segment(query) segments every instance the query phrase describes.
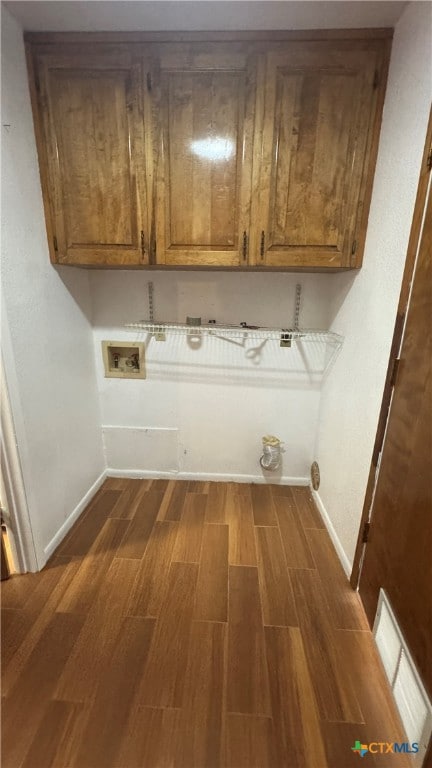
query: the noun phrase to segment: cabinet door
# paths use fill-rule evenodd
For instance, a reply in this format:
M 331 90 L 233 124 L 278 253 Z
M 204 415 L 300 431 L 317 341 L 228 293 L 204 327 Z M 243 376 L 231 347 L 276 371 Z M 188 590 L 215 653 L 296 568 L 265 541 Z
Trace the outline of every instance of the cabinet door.
M 268 55 L 266 63 L 260 196 L 257 264 L 282 267 L 347 267 L 355 265 L 359 223 L 362 211 L 375 93 L 374 88 L 375 52 L 366 50 L 351 50 L 347 46 L 334 50 L 335 43 L 289 43 L 286 52 L 273 52 Z
M 145 184 L 141 74 L 141 65 L 132 63 L 130 56 L 110 57 L 99 55 L 92 57 L 46 56 L 39 62 L 40 96 L 48 174 L 49 191 L 44 190 L 51 212 L 55 261 L 68 264 L 117 266 L 138 265 L 147 262 L 148 229 Z
M 215 44 L 197 44 L 193 46 L 171 46 L 160 54 L 158 119 L 160 131 L 157 152 L 156 237 L 156 259 L 159 264 L 198 266 L 236 266 L 246 263 L 250 221 L 253 114 L 255 90 L 254 69 L 245 53 L 236 45 L 224 48 Z

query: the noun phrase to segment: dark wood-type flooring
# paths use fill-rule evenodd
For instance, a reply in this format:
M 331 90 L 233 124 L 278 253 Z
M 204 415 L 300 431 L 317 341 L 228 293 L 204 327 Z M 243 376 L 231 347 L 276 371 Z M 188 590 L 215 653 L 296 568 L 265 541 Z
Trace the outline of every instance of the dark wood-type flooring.
M 2 768 L 212 768 L 358 768 L 361 757 L 350 749 L 356 742 L 405 740 L 359 599 L 349 585 L 307 488 L 294 487 L 150 480 L 122 480 L 109 478 L 41 573 L 12 577 L 2 588 Z M 367 754 L 368 765 L 393 767 L 391 756 Z M 411 765 L 407 756 L 397 755 L 397 768 Z

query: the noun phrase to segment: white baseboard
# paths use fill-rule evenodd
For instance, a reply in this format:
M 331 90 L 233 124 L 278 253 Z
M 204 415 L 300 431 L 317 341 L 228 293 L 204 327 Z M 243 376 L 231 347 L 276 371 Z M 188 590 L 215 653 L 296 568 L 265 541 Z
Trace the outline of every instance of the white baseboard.
M 72 526 L 89 503 L 103 483 L 107 476 L 107 472 L 105 469 L 86 493 L 55 535 L 44 549 L 44 554 L 47 561 L 59 545 Z
M 319 510 L 334 546 L 337 554 L 347 576 L 350 580 L 352 568 L 352 564 L 347 556 L 338 536 L 325 507 L 320 497 L 319 493 L 311 488 L 311 492 Z
M 265 476 L 261 475 L 237 474 L 211 473 L 168 472 L 149 471 L 141 470 L 119 470 L 112 468 L 106 469 L 106 476 L 121 478 L 166 479 L 176 479 L 181 480 L 225 482 L 252 483 L 262 484 L 269 483 L 275 483 L 283 485 L 292 485 L 305 486 L 309 485 L 309 477 L 272 476 L 270 472 Z
M 310 483 L 308 477 L 272 477 L 270 472 L 265 477 L 258 475 L 209 473 L 163 472 L 136 470 L 119 470 L 108 467 L 98 478 L 81 500 L 49 543 L 44 549 L 45 562 L 49 559 L 95 494 L 107 477 L 155 479 L 171 479 L 223 482 L 256 483 L 263 484 L 277 480 L 280 485 L 291 485 L 306 486 Z

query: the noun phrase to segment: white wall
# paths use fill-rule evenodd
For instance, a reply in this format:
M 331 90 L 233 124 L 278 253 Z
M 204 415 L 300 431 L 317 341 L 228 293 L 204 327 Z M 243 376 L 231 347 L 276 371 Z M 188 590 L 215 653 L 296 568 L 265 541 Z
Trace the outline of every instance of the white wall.
M 345 336 L 345 343 L 322 393 L 316 451 L 321 473 L 320 497 L 347 558 L 352 562 L 357 538 L 394 326 L 432 95 L 432 16 L 430 3 L 415 2 L 409 4 L 396 27 L 394 39 L 364 259 L 364 266 L 356 276 L 346 273 L 334 276 L 332 283 L 332 327 Z
M 91 311 L 88 274 L 84 271 L 52 268 L 49 260 L 21 28 L 6 9 L 2 8 L 2 332 L 3 357 L 39 568 L 44 564 L 59 532 L 104 469 L 100 429 L 100 413 L 96 386 L 91 325 Z
M 156 319 L 184 322 L 187 315 L 229 323 L 248 322 L 254 324 L 281 327 L 292 325 L 296 282 L 301 282 L 303 289 L 301 323 L 303 327 L 327 328 L 329 275 L 251 274 L 173 271 L 145 273 L 94 271 L 91 276 L 95 334 L 95 352 L 108 468 L 119 470 L 133 470 L 137 472 L 170 472 L 211 478 L 262 479 L 263 473 L 259 465 L 262 435 L 274 433 L 285 443 L 282 473 L 284 479 L 307 480 L 312 461 L 318 414 L 324 346 L 312 344 L 283 349 L 274 340 L 265 344 L 260 359 L 255 362 L 246 356 L 246 349 L 225 341 L 206 337 L 199 349 L 191 349 L 185 337 L 168 337 L 166 342 L 150 341 L 146 346 L 147 379 L 135 381 L 104 378 L 100 340 L 148 339 L 146 334 L 124 329 L 123 324 L 148 317 L 147 282 L 154 282 Z M 261 342 L 249 340 L 246 348 L 257 346 Z

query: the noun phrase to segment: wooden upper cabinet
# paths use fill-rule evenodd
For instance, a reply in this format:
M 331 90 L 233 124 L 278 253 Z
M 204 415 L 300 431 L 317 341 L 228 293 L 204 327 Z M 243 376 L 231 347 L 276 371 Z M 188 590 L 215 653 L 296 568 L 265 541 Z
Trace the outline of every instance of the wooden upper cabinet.
M 28 34 L 28 55 L 35 124 L 51 258 L 55 263 L 105 267 L 179 266 L 216 268 L 337 270 L 361 267 L 392 34 L 386 30 L 349 31 L 288 33 L 195 33 L 51 35 Z
M 133 63 L 130 58 L 61 56 L 43 58 L 40 64 L 38 84 L 41 98 L 48 188 L 45 192 L 52 219 L 52 244 L 55 262 L 67 264 L 114 266 L 140 265 L 147 262 L 149 234 L 146 199 L 144 153 L 144 133 L 140 63 Z
M 355 266 L 363 235 L 362 216 L 377 85 L 377 64 L 374 50 L 357 50 L 326 43 L 306 44 L 292 43 L 286 52 L 272 52 L 267 55 L 264 80 L 262 156 L 260 174 L 260 197 L 258 210 L 259 248 L 258 264 L 276 267 L 304 267 L 319 268 Z
M 156 263 L 165 265 L 236 266 L 246 262 L 250 223 L 251 184 L 255 89 L 255 69 L 248 55 L 238 46 L 221 46 L 207 45 L 165 47 L 160 55 L 157 82 L 157 145 L 155 222 L 156 226 Z

